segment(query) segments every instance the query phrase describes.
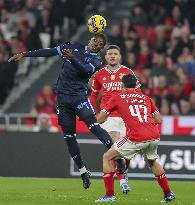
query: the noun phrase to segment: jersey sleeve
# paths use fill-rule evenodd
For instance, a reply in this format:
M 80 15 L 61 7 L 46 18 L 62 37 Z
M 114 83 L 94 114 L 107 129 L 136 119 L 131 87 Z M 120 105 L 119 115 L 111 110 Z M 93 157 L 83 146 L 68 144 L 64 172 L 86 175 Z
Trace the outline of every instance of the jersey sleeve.
M 159 111 L 154 102 L 150 97 L 151 107 L 151 114 L 154 115 L 158 113 L 159 113 Z
M 23 56 L 26 57 L 47 57 L 54 56 L 58 55 L 56 48 L 48 48 L 44 49 L 40 49 L 32 51 L 23 52 Z
M 102 111 L 109 115 L 110 113 L 118 109 L 118 101 L 117 96 L 113 96 L 115 97 L 112 97 L 106 105 L 101 111 Z
M 68 43 L 67 44 L 63 44 L 58 46 L 54 48 L 50 48 L 40 49 L 37 50 L 24 52 L 23 55 L 25 57 L 47 57 L 59 55 L 62 56 L 62 54 L 63 50 L 67 48 L 71 48 L 71 45 L 73 44 Z
M 91 89 L 92 91 L 90 97 L 90 101 L 93 107 L 96 109 L 96 105 L 98 98 L 99 91 L 101 90 L 101 84 L 99 83 L 97 74 L 95 74 L 93 78 Z
M 91 88 L 93 92 L 99 92 L 101 89 L 101 83 L 100 83 L 98 78 L 98 74 L 96 73 L 93 78 L 92 84 Z
M 82 61 L 75 56 L 73 56 L 70 61 L 75 65 L 75 66 L 81 73 L 90 74 L 92 75 L 93 74 L 98 70 L 100 69 L 102 65 L 102 61 L 100 56 L 96 56 L 92 58 L 89 62 L 83 61 Z

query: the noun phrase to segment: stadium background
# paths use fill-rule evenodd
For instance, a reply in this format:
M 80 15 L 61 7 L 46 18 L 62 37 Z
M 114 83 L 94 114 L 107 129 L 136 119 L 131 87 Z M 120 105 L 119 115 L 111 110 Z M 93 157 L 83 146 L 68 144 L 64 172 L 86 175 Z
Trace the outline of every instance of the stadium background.
M 154 99 L 163 116 L 163 123 L 161 127 L 162 142 L 159 148 L 160 156 L 160 161 L 164 166 L 170 178 L 194 180 L 195 176 L 195 55 L 195 16 L 193 0 L 171 0 L 167 1 L 161 0 L 122 0 L 119 5 L 118 0 L 85 0 L 81 1 L 73 0 L 25 0 L 13 0 L 8 1 L 2 0 L 0 4 L 0 162 L 1 166 L 0 176 L 62 177 L 73 177 L 79 175 L 68 155 L 58 127 L 55 112 L 55 97 L 53 89 L 61 62 L 58 57 L 46 58 L 27 58 L 18 63 L 8 63 L 7 59 L 14 53 L 41 48 L 52 47 L 62 42 L 75 41 L 86 43 L 90 34 L 87 32 L 86 21 L 92 14 L 100 14 L 107 19 L 108 25 L 106 32 L 109 43 L 121 46 L 123 61 L 122 63 L 132 68 L 135 72 L 142 84 L 143 91 Z M 89 134 L 84 124 L 78 118 L 77 123 L 78 138 L 86 161 L 94 176 L 101 176 L 101 154 L 105 150 L 93 136 Z M 131 165 L 128 176 L 135 178 L 151 178 L 150 172 L 137 157 Z M 49 124 L 48 132 L 42 132 L 40 127 L 42 118 Z M 98 161 L 99 164 L 93 163 Z

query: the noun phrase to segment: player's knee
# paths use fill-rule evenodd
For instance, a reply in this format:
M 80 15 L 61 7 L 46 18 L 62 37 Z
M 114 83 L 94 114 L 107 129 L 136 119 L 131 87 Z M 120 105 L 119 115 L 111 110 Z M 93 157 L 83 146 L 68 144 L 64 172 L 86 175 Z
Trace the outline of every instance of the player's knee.
M 107 152 L 103 154 L 103 161 L 108 161 L 109 160 L 109 156 Z
M 154 159 L 150 160 L 152 159 L 147 159 L 147 157 L 145 157 L 144 160 L 148 165 L 150 168 L 153 166 L 156 160 L 155 159 L 153 160 Z
M 74 134 L 65 134 L 64 132 L 64 139 L 67 145 L 69 150 L 71 149 L 75 149 L 75 148 L 77 145 L 76 137 L 76 133 Z

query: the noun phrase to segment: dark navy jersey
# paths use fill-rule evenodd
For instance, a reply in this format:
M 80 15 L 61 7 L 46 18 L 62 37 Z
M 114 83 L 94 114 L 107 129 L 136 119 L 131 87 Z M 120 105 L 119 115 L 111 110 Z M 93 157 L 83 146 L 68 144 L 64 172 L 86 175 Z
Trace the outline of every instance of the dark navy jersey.
M 102 61 L 100 56 L 96 53 L 89 52 L 87 48 L 87 46 L 80 44 L 76 43 L 70 44 L 72 43 L 68 43 L 52 48 L 43 49 L 32 51 L 26 52 L 24 53 L 24 57 L 44 57 L 53 56 L 57 55 L 62 56 L 62 54 L 63 50 L 68 48 L 72 49 L 73 55 L 73 57 L 69 60 L 64 60 L 62 67 L 59 74 L 56 86 L 56 91 L 58 94 L 75 95 L 86 95 L 87 93 L 87 87 L 88 81 L 93 74 L 98 70 L 99 70 L 102 65 Z

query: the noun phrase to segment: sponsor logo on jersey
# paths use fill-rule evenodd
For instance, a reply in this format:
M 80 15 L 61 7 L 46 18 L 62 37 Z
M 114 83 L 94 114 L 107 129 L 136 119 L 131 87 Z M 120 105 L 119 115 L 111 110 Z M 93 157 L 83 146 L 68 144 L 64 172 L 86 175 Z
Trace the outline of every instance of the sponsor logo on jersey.
M 111 80 L 115 80 L 115 75 L 111 75 Z
M 103 83 L 103 88 L 107 90 L 108 91 L 121 90 L 122 82 L 110 82 L 108 83 Z

